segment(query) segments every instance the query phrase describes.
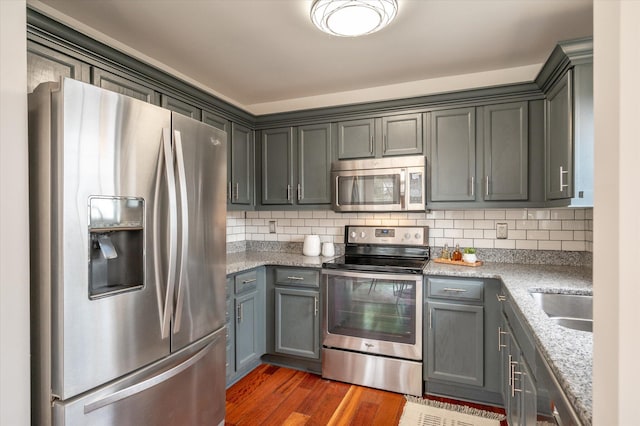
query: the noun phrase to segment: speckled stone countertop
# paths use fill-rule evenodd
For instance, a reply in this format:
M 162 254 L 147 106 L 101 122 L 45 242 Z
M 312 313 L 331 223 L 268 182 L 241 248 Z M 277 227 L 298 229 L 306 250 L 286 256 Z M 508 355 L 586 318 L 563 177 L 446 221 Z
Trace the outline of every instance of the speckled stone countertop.
M 576 294 L 592 294 L 592 269 L 587 267 L 534 265 L 495 263 L 486 263 L 480 267 L 455 266 L 431 262 L 424 270 L 424 274 L 463 277 L 497 278 L 502 280 L 510 294 L 510 300 L 516 304 L 532 331 L 538 348 L 547 361 L 575 410 L 585 425 L 592 424 L 592 380 L 593 334 L 566 328 L 552 322 L 530 295 L 531 290 Z
M 291 266 L 314 268 L 320 268 L 324 262 L 337 257 L 324 257 L 320 256 L 314 257 L 305 256 L 301 254 L 272 251 L 246 251 L 235 253 L 227 253 L 227 265 L 226 270 L 228 275 L 229 274 L 251 269 L 256 267 L 268 265 Z

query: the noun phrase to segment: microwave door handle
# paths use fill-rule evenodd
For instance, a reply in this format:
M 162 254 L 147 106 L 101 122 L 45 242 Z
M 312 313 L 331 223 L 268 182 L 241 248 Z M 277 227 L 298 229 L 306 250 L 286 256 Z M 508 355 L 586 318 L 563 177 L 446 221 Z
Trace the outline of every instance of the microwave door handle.
M 358 177 L 354 176 L 352 186 L 351 202 L 358 203 L 360 202 L 360 198 L 358 184 Z

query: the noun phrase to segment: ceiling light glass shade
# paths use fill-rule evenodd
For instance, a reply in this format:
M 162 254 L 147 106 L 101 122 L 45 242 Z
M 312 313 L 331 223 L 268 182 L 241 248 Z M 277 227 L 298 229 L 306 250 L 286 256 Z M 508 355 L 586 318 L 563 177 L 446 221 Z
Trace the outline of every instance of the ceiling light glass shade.
M 397 0 L 315 0 L 311 8 L 311 20 L 320 30 L 333 35 L 347 37 L 361 36 L 375 32 L 387 26 L 396 16 L 398 7 Z

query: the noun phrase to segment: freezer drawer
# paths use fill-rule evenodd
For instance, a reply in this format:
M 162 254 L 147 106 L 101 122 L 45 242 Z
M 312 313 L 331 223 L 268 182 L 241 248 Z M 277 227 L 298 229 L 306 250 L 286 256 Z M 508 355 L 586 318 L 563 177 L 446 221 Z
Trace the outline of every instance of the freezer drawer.
M 56 402 L 53 406 L 53 425 L 92 425 L 96 426 L 159 425 L 224 425 L 225 409 L 225 342 L 226 328 L 221 328 L 214 333 L 163 360 L 97 390 L 65 402 Z

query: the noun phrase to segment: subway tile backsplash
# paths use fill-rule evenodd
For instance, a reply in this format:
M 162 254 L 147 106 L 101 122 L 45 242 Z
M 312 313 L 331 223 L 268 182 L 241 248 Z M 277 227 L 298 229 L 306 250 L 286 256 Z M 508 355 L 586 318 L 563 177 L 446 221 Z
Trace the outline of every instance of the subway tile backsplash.
M 420 213 L 338 213 L 331 211 L 255 211 L 227 213 L 227 242 L 258 241 L 291 242 L 302 242 L 306 234 L 318 234 L 323 242 L 344 243 L 344 226 L 349 224 L 356 225 L 384 225 L 429 226 L 429 244 L 434 247 L 442 247 L 446 242 L 450 247 L 458 243 L 462 247 L 474 246 L 478 248 L 495 249 L 563 251 L 592 252 L 593 208 L 556 208 L 551 209 L 499 209 L 477 210 L 443 210 Z M 497 239 L 496 228 L 497 223 L 507 223 L 507 239 Z M 275 233 L 270 233 L 269 221 L 275 222 Z

